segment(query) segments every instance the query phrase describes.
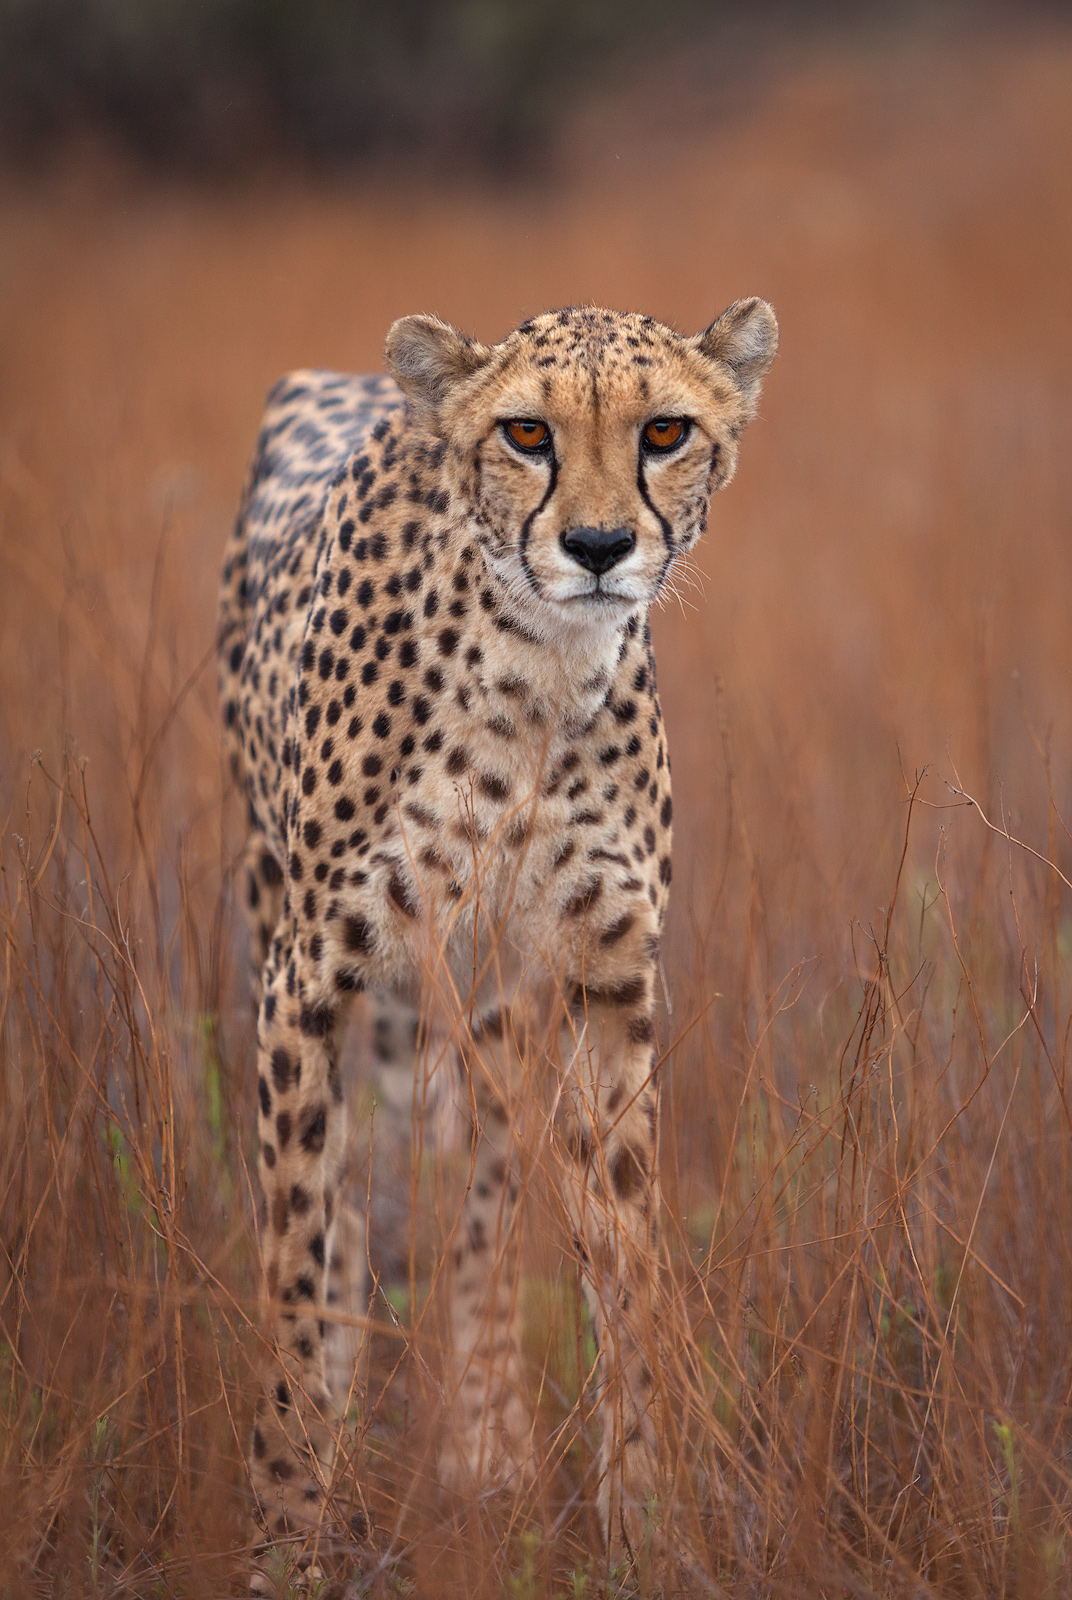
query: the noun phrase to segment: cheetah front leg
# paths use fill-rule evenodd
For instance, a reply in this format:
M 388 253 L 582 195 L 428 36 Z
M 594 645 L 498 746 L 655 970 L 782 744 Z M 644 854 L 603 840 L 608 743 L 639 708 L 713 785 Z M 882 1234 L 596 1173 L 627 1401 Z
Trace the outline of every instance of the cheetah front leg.
M 328 1312 L 324 1331 L 326 1384 L 334 1405 L 342 1414 L 348 1411 L 356 1395 L 358 1364 L 365 1347 L 362 1332 L 363 1320 L 368 1311 L 367 1248 L 365 1219 L 355 1206 L 341 1197 L 346 1183 L 341 1183 L 333 1222 L 329 1232 L 327 1285 L 325 1295 Z
M 326 1494 L 332 1466 L 336 1429 L 335 1414 L 325 1376 L 324 1315 L 327 1299 L 327 1274 L 338 1195 L 338 1180 L 345 1139 L 345 1115 L 335 1045 L 340 1019 L 338 995 L 324 999 L 298 945 L 277 936 L 265 969 L 258 1023 L 258 1083 L 260 1118 L 260 1175 L 265 1201 L 263 1253 L 269 1308 L 268 1330 L 271 1349 L 252 1436 L 251 1474 L 261 1522 L 272 1543 L 292 1542 L 303 1562 L 312 1562 L 332 1531 L 324 1526 Z M 268 1578 L 260 1572 L 253 1579 L 254 1592 L 271 1592 Z M 361 1533 L 367 1524 L 360 1512 L 353 1531 Z
M 438 1465 L 443 1485 L 465 1495 L 482 1488 L 520 1488 L 533 1474 L 532 1421 L 524 1390 L 519 1293 L 519 1256 L 515 1209 L 520 1182 L 515 1131 L 510 1108 L 519 1080 L 517 1048 L 509 1012 L 495 1011 L 475 1024 L 464 1083 L 470 1094 L 473 1138 L 470 1182 L 452 1249 L 451 1346 L 447 1378 L 450 1419 Z
M 654 1502 L 661 1492 L 658 1407 L 654 1378 L 659 1281 L 656 1158 L 657 1095 L 654 1077 L 649 980 L 629 980 L 617 987 L 579 989 L 570 1031 L 574 1056 L 566 1080 L 568 1162 L 564 1187 L 585 1293 L 600 1354 L 603 1389 L 599 1503 L 611 1567 L 635 1563 L 643 1550 Z

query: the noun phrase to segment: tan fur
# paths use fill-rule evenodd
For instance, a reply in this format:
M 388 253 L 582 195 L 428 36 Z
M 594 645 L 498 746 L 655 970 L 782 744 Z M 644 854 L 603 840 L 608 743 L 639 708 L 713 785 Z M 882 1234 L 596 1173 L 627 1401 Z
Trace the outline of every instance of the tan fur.
M 441 1456 L 442 1475 L 457 1485 L 520 1479 L 532 1468 L 518 1336 L 513 1208 L 518 1184 L 516 1093 L 535 1056 L 549 1063 L 561 1084 L 553 1145 L 605 1367 L 600 1500 L 614 1556 L 636 1552 L 647 1500 L 658 1491 L 658 1426 L 649 1367 L 657 1291 L 653 982 L 670 875 L 670 779 L 646 615 L 673 564 L 704 531 L 710 498 L 734 473 L 738 441 L 776 347 L 776 323 L 764 301 L 743 301 L 692 340 L 643 317 L 584 308 L 546 314 L 488 348 L 430 317 L 403 318 L 388 335 L 391 380 L 296 372 L 272 392 L 224 575 L 221 636 L 223 702 L 236 772 L 250 799 L 249 891 L 259 973 L 258 1051 L 266 1273 L 277 1349 L 255 1426 L 252 1472 L 269 1536 L 305 1536 L 321 1519 L 332 1465 L 332 1415 L 320 1321 L 332 1290 L 328 1266 L 345 1130 L 336 1043 L 350 996 L 363 989 L 404 1001 L 420 1013 L 427 1066 L 461 1087 L 474 1132 L 473 1180 L 454 1246 L 454 1419 Z M 618 530 L 636 542 L 607 572 L 588 571 L 562 542 L 578 530 Z M 685 443 L 663 457 L 643 449 L 643 429 L 661 416 L 688 419 Z M 550 429 L 550 452 L 524 455 L 503 431 L 510 418 L 539 419 Z

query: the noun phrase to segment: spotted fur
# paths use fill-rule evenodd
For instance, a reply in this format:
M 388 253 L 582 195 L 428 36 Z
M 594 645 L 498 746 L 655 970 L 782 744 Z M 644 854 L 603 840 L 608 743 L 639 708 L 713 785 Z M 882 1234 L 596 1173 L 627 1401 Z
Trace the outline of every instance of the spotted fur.
M 403 318 L 387 338 L 388 378 L 297 371 L 272 390 L 224 571 L 220 636 L 223 707 L 235 772 L 249 797 L 248 898 L 257 961 L 260 1172 L 266 1204 L 265 1261 L 275 1350 L 254 1432 L 251 1473 L 269 1538 L 306 1537 L 321 1524 L 332 1463 L 334 1406 L 326 1374 L 345 1390 L 352 1358 L 325 1356 L 335 1231 L 363 1250 L 356 1218 L 336 1218 L 345 1126 L 337 1039 L 354 994 L 419 1012 L 424 1070 L 460 1082 L 473 1126 L 473 1179 L 452 1248 L 453 1408 L 440 1474 L 458 1486 L 522 1479 L 532 1464 L 519 1346 L 513 1212 L 520 1179 L 518 1092 L 534 1058 L 550 1063 L 559 1085 L 550 1142 L 605 1366 L 600 1502 L 613 1554 L 636 1552 L 645 1502 L 659 1486 L 658 1388 L 648 1365 L 656 1297 L 656 1094 L 653 1065 L 654 975 L 672 867 L 670 777 L 647 614 L 674 564 L 704 532 L 711 495 L 729 480 L 778 336 L 768 305 L 739 301 L 696 338 L 684 338 L 649 317 L 576 307 L 534 318 L 495 346 L 478 345 L 432 317 Z M 686 437 L 671 451 L 648 449 L 645 430 L 657 418 L 683 419 Z M 544 427 L 542 450 L 519 449 L 506 425 L 514 418 Z

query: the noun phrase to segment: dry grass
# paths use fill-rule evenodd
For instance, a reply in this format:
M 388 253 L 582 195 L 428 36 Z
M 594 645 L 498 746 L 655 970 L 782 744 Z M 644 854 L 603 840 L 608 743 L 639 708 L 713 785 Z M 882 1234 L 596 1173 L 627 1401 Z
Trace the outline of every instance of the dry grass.
M 715 131 L 638 128 L 619 109 L 582 140 L 583 172 L 560 193 L 314 192 L 285 184 L 216 197 L 72 176 L 0 193 L 0 462 L 3 989 L 0 1163 L 0 1595 L 226 1593 L 243 1528 L 244 1450 L 257 1348 L 251 1041 L 233 877 L 239 818 L 222 780 L 211 651 L 217 562 L 266 387 L 289 364 L 373 367 L 394 315 L 431 308 L 488 337 L 544 305 L 593 297 L 698 327 L 738 293 L 763 292 L 779 307 L 785 338 L 763 411 L 692 575 L 657 620 L 661 686 L 675 762 L 676 888 L 667 952 L 663 1161 L 670 1330 L 660 1365 L 675 1424 L 677 1534 L 687 1577 L 666 1577 L 657 1550 L 644 1581 L 700 1594 L 1062 1596 L 1072 1583 L 1072 1134 L 1067 1076 L 1072 1010 L 1072 628 L 1071 38 L 1058 35 L 926 58 L 807 63 Z M 381 1528 L 376 1594 L 595 1595 L 603 1582 L 584 1478 L 593 1439 L 584 1327 L 538 1202 L 529 1219 L 529 1349 L 552 1466 L 524 1502 L 451 1516 L 429 1486 L 436 1342 L 406 1335 L 434 1265 L 434 1206 L 411 1238 L 379 1178 L 387 1237 L 362 1456 Z

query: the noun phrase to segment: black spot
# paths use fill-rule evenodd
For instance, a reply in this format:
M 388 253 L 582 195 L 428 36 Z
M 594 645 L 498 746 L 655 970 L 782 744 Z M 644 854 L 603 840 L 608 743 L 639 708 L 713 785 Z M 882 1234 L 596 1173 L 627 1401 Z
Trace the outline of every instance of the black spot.
M 373 940 L 372 929 L 365 918 L 355 915 L 345 917 L 343 924 L 343 937 L 346 948 L 351 952 L 366 954 L 371 951 Z
M 635 919 L 632 913 L 626 913 L 615 922 L 603 931 L 600 937 L 600 943 L 604 946 L 611 946 L 619 942 L 633 927 Z
M 265 1118 L 270 1117 L 272 1104 L 270 1091 L 267 1079 L 262 1075 L 258 1076 L 258 1090 L 261 1112 Z
M 579 916 L 585 913 L 595 902 L 600 896 L 603 886 L 603 877 L 596 877 L 585 884 L 575 893 L 567 903 L 565 909 L 567 914 L 573 916 Z
M 637 1016 L 630 1021 L 627 1030 L 627 1035 L 631 1042 L 639 1044 L 650 1043 L 654 1036 L 654 1029 L 650 1017 L 644 1016 Z
M 624 1144 L 611 1162 L 611 1175 L 613 1184 L 618 1197 L 624 1200 L 629 1198 L 642 1188 L 646 1179 L 646 1167 L 642 1155 L 628 1146 Z
M 488 1247 L 486 1228 L 481 1218 L 477 1217 L 470 1220 L 467 1230 L 469 1248 L 475 1254 L 483 1253 Z
M 396 867 L 392 872 L 388 885 L 388 896 L 395 905 L 403 914 L 412 919 L 418 916 L 420 911 L 420 902 L 416 900 L 412 892 Z
M 333 1010 L 324 1003 L 314 1006 L 302 1008 L 299 1018 L 299 1028 L 305 1036 L 325 1038 L 333 1028 L 335 1019 Z
M 308 1153 L 319 1154 L 324 1150 L 326 1134 L 326 1107 L 321 1104 L 308 1109 L 303 1116 L 299 1141 L 303 1149 Z
M 288 1052 L 283 1047 L 278 1047 L 272 1052 L 271 1063 L 272 1077 L 279 1091 L 284 1092 L 289 1086 L 294 1068 Z M 294 1074 L 296 1082 L 298 1076 Z
M 357 1510 L 350 1515 L 349 1524 L 351 1533 L 357 1541 L 362 1542 L 369 1538 L 371 1529 L 368 1517 L 363 1510 Z

